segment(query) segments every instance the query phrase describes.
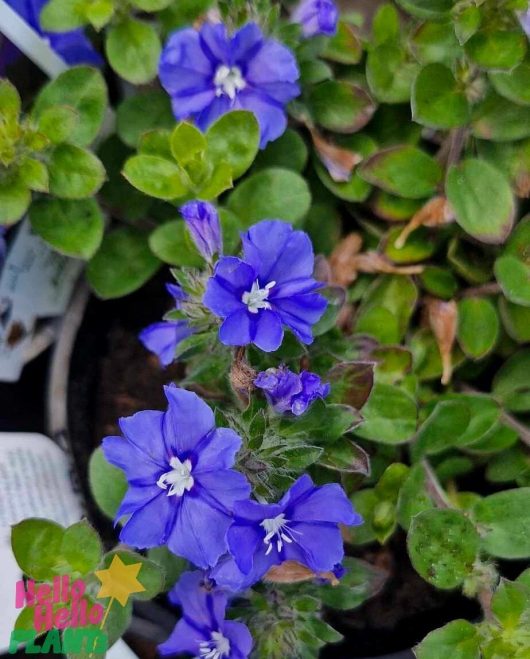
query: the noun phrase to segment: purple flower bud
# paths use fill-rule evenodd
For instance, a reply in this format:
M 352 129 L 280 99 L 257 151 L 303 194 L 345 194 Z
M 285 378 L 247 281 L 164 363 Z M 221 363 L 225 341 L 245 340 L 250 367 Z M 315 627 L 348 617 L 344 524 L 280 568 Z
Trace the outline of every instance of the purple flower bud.
M 200 254 L 210 263 L 214 254 L 222 252 L 222 234 L 218 214 L 214 206 L 210 203 L 199 201 L 190 201 L 182 206 L 179 210 L 185 221 L 192 238 Z
M 257 387 L 263 390 L 268 401 L 275 411 L 279 413 L 290 412 L 297 416 L 302 415 L 317 398 L 324 398 L 331 392 L 329 383 L 322 384 L 319 376 L 307 371 L 303 371 L 299 374 L 294 373 L 284 366 L 277 368 L 270 368 L 266 371 L 260 372 L 254 382 Z
M 302 0 L 293 12 L 292 17 L 293 22 L 297 22 L 301 25 L 303 37 L 307 38 L 319 35 L 332 36 L 336 33 L 338 18 L 338 10 L 333 0 Z

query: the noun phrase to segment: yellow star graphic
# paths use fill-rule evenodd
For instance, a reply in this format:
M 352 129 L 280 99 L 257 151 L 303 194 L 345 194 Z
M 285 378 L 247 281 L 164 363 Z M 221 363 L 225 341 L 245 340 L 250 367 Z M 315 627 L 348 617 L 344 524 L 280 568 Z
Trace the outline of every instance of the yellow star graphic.
M 131 594 L 146 591 L 145 587 L 138 581 L 137 577 L 142 565 L 140 562 L 128 565 L 123 562 L 120 557 L 116 553 L 108 569 L 95 571 L 95 574 L 102 584 L 96 598 L 111 598 L 108 605 L 106 613 L 101 625 L 103 627 L 112 604 L 115 599 L 123 606 L 125 606 Z

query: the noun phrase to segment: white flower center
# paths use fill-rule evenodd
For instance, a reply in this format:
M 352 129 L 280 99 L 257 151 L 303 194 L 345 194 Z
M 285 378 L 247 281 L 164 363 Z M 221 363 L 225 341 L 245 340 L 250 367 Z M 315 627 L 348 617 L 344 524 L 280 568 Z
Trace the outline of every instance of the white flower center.
M 284 519 L 286 514 L 282 513 L 275 517 L 263 520 L 260 525 L 264 528 L 266 534 L 263 540 L 264 544 L 268 545 L 265 555 L 269 555 L 273 548 L 272 542 L 275 541 L 278 553 L 282 550 L 284 542 L 290 545 L 294 540 L 293 534 L 296 532 L 289 528 L 288 525 L 289 520 Z
M 237 93 L 246 87 L 246 83 L 242 75 L 241 69 L 237 66 L 229 67 L 223 64 L 218 67 L 215 73 L 214 80 L 214 84 L 216 88 L 216 96 L 221 96 L 225 93 L 232 101 L 236 97 Z
M 199 643 L 199 657 L 202 659 L 222 659 L 222 657 L 228 657 L 230 653 L 230 643 L 228 639 L 223 636 L 221 632 L 212 632 L 210 641 L 204 641 Z
M 191 474 L 192 468 L 191 460 L 186 460 L 182 462 L 176 457 L 172 457 L 169 463 L 171 470 L 165 473 L 157 480 L 157 486 L 165 490 L 170 486 L 167 496 L 177 495 L 182 496 L 185 491 L 190 491 L 194 484 L 194 479 Z
M 270 309 L 271 305 L 267 300 L 271 289 L 275 286 L 276 282 L 274 281 L 269 282 L 264 288 L 260 288 L 258 280 L 253 283 L 251 290 L 243 293 L 242 298 L 242 302 L 247 305 L 249 312 L 256 314 L 261 309 Z

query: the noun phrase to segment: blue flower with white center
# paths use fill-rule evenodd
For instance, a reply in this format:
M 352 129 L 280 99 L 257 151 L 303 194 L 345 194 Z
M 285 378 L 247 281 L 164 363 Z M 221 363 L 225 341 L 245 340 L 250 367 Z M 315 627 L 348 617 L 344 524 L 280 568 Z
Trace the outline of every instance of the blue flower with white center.
M 216 428 L 212 409 L 194 393 L 168 385 L 164 389 L 168 404 L 167 412 L 143 411 L 129 417 L 120 419 L 120 426 L 123 436 L 105 437 L 102 447 L 107 460 L 124 471 L 128 481 L 128 489 L 116 515 L 116 522 L 126 515 L 130 515 L 120 533 L 120 541 L 135 547 L 146 548 L 166 544 L 172 552 L 187 559 L 202 569 L 213 566 L 227 550 L 226 533 L 231 521 L 231 514 L 234 501 L 249 497 L 250 487 L 244 476 L 231 468 L 242 439 L 229 428 Z
M 269 403 L 277 413 L 290 412 L 297 416 L 303 414 L 315 400 L 324 398 L 331 392 L 329 383 L 322 384 L 321 379 L 318 375 L 304 370 L 299 374 L 294 373 L 284 366 L 277 368 L 271 368 L 259 373 L 254 382 L 256 387 L 262 389 Z
M 162 85 L 171 97 L 174 116 L 178 119 L 192 118 L 202 131 L 226 112 L 237 109 L 252 111 L 258 120 L 261 134 L 260 147 L 284 134 L 287 124 L 285 106 L 301 93 L 297 83 L 299 72 L 294 55 L 287 47 L 275 40 L 265 37 L 257 24 L 249 23 L 230 36 L 223 24 L 212 24 L 204 23 L 199 31 L 188 28 L 174 32 L 166 43 L 160 60 L 159 75 Z
M 306 233 L 294 230 L 290 224 L 276 220 L 265 220 L 252 227 L 242 235 L 243 253 L 242 259 L 234 257 L 224 257 L 217 262 L 213 276 L 209 279 L 203 301 L 204 305 L 216 315 L 223 319 L 219 332 L 220 341 L 226 345 L 242 346 L 253 343 L 263 351 L 270 352 L 279 348 L 283 340 L 285 326 L 302 342 L 308 344 L 313 341 L 312 326 L 322 317 L 327 305 L 326 299 L 316 291 L 323 286 L 313 278 L 314 256 L 311 241 Z
M 199 252 L 205 260 L 211 263 L 214 255 L 222 252 L 222 235 L 219 217 L 217 211 L 213 205 L 207 202 L 194 200 L 184 204 L 179 210 L 184 219 L 189 232 Z
M 185 653 L 201 659 L 246 659 L 250 653 L 253 645 L 252 638 L 247 627 L 240 622 L 224 619 L 227 606 L 227 596 L 200 572 L 184 572 L 169 594 L 169 598 L 172 603 L 181 607 L 182 616 L 167 641 L 158 646 L 159 653 L 163 656 Z
M 302 0 L 292 13 L 292 20 L 300 24 L 302 29 L 302 33 L 305 38 L 312 37 L 318 35 L 332 36 L 336 33 L 338 18 L 338 10 L 333 0 Z
M 363 520 L 353 507 L 340 485 L 331 483 L 317 488 L 307 474 L 298 479 L 277 504 L 262 504 L 249 500 L 236 502 L 233 509 L 234 520 L 228 531 L 227 537 L 231 559 L 221 561 L 211 572 L 211 577 L 220 585 L 235 591 L 245 589 L 263 577 L 272 566 L 288 561 L 295 561 L 306 566 L 317 574 L 332 571 L 340 564 L 344 555 L 343 542 L 339 525 L 360 525 Z

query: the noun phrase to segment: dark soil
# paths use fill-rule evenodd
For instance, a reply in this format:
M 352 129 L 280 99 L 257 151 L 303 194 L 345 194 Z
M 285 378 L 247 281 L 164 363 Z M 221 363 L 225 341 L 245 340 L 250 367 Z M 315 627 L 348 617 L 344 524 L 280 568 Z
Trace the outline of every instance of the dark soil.
M 116 302 L 91 301 L 77 339 L 72 362 L 69 405 L 70 431 L 73 451 L 81 484 L 88 502 L 88 513 L 110 546 L 117 540 L 111 522 L 101 515 L 90 498 L 87 481 L 87 465 L 90 454 L 106 435 L 119 433 L 117 423 L 119 417 L 129 415 L 143 409 L 163 409 L 166 404 L 161 386 L 180 377 L 182 370 L 177 366 L 162 370 L 156 358 L 146 351 L 137 339 L 138 332 L 149 323 L 158 321 L 171 303 L 163 288 L 164 279 L 156 278 L 139 293 Z M 417 643 L 430 631 L 457 617 L 473 619 L 479 616 L 478 605 L 455 592 L 445 593 L 434 589 L 419 577 L 410 564 L 406 551 L 404 534 L 398 534 L 387 548 L 373 545 L 355 551 L 355 555 L 387 570 L 390 576 L 382 592 L 352 612 L 329 612 L 328 619 L 346 638 L 341 644 L 327 648 L 322 654 L 323 659 L 373 657 L 407 649 Z M 139 628 L 143 628 L 143 634 L 159 642 L 171 627 L 172 618 L 161 602 L 136 609 Z M 134 644 L 142 659 L 153 656 L 153 643 L 140 645 Z M 163 631 L 155 625 L 162 622 Z

